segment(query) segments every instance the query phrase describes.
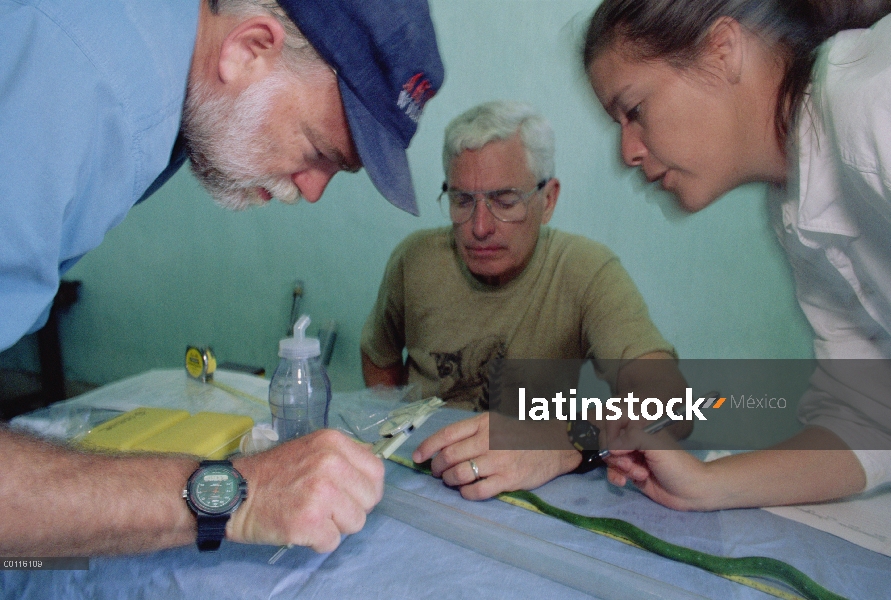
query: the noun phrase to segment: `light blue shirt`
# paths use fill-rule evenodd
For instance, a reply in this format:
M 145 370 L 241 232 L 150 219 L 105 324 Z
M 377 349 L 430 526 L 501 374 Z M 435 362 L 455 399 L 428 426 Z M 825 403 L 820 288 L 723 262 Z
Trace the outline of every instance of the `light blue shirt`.
M 189 0 L 0 0 L 0 249 L 0 351 L 44 324 L 61 276 L 87 251 L 99 245 L 107 231 L 119 223 L 135 203 L 154 190 L 182 164 L 182 156 L 171 157 L 179 130 L 186 85 L 197 32 L 199 1 Z

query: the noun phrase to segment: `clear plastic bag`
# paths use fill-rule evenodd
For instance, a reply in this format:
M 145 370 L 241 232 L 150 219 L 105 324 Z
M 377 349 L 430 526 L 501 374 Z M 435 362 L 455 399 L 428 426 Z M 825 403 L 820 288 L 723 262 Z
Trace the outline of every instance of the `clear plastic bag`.
M 366 443 L 373 443 L 381 438 L 380 427 L 387 419 L 391 411 L 400 407 L 401 403 L 413 402 L 421 399 L 419 386 L 413 384 L 399 387 L 381 387 L 367 388 L 353 392 L 336 394 L 329 412 L 329 426 Z
M 73 405 L 61 402 L 31 412 L 14 418 L 10 423 L 11 427 L 25 430 L 41 437 L 58 441 L 74 441 L 83 436 L 96 426 L 122 414 L 126 411 Z

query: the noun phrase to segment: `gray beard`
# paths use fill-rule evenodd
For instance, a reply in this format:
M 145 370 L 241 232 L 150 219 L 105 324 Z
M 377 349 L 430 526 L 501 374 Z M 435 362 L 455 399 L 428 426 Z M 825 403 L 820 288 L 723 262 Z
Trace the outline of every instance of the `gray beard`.
M 183 131 L 186 143 L 186 151 L 193 174 L 219 205 L 227 209 L 240 210 L 267 203 L 260 194 L 258 188 L 264 188 L 274 197 L 283 202 L 292 203 L 301 200 L 299 189 L 289 180 L 262 174 L 261 161 L 273 151 L 263 132 L 275 95 L 287 83 L 281 73 L 274 73 L 262 81 L 252 84 L 234 99 L 220 95 L 215 95 L 202 83 L 189 82 L 183 116 Z

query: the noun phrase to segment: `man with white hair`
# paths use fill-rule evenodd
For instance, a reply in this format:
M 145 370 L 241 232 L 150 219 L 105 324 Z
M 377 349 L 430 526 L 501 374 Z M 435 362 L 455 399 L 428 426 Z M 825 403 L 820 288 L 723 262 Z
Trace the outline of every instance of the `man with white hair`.
M 237 209 L 279 199 L 317 201 L 335 172 L 365 169 L 381 194 L 401 209 L 417 213 L 405 152 L 425 103 L 442 84 L 443 71 L 426 0 L 66 0 L 0 0 L 0 281 L 0 350 L 44 324 L 61 276 L 123 218 L 132 206 L 150 196 L 189 158 L 196 176 L 222 205 Z M 202 464 L 192 458 L 157 456 L 123 457 L 76 452 L 0 427 L 0 451 L 5 461 L 0 493 L 0 554 L 7 556 L 76 556 L 147 551 L 197 541 L 200 550 L 215 550 L 224 537 L 238 542 L 306 545 L 323 552 L 334 549 L 344 534 L 358 531 L 383 492 L 383 466 L 368 450 L 334 431 L 324 431 L 233 462 Z
M 446 127 L 443 156 L 446 179 L 438 202 L 453 226 L 413 233 L 396 248 L 388 262 L 375 307 L 365 323 L 361 344 L 363 372 L 367 386 L 418 384 L 423 395 L 439 395 L 453 406 L 488 411 L 487 374 L 490 361 L 501 358 L 595 359 L 604 377 L 619 395 L 660 385 L 667 394 L 683 393 L 685 383 L 676 366 L 674 350 L 653 325 L 643 299 L 616 256 L 607 247 L 583 237 L 545 227 L 554 212 L 561 187 L 554 168 L 554 134 L 548 121 L 527 104 L 499 101 L 479 105 L 457 117 Z M 566 441 L 566 451 L 521 451 L 489 450 L 488 413 L 444 428 L 423 442 L 412 457 L 420 463 L 434 456 L 432 468 L 447 484 L 459 486 L 464 497 L 481 500 L 506 490 L 531 489 L 567 471 L 584 472 L 598 466 L 596 452 L 579 453 Z M 654 369 L 641 368 L 640 358 L 666 358 L 659 381 L 652 381 Z

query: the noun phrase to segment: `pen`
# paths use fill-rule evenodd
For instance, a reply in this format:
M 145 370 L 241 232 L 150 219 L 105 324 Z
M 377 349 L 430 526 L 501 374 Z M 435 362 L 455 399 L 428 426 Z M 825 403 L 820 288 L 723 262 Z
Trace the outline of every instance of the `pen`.
M 654 434 L 676 421 L 676 420 L 667 415 L 660 419 L 646 426 L 643 431 L 648 434 Z M 716 391 L 711 391 L 703 397 L 707 400 L 716 399 L 720 397 L 720 392 Z M 610 449 L 603 449 L 598 454 L 599 458 L 604 459 L 610 456 Z
M 430 415 L 446 403 L 438 397 L 431 397 L 426 399 L 413 402 L 403 407 L 391 411 L 388 418 L 380 428 L 381 438 L 373 444 L 371 450 L 374 455 L 382 459 L 387 459 L 407 440 L 410 435 L 428 419 Z M 293 547 L 293 544 L 281 545 L 269 560 L 268 564 L 274 564 L 288 550 Z M 341 413 L 341 418 L 360 443 L 362 442 L 357 430 Z
M 400 432 L 394 436 L 384 437 L 374 444 L 372 448 L 373 454 L 379 458 L 386 459 L 407 439 L 414 427 L 409 430 Z M 288 550 L 293 547 L 293 544 L 281 545 L 268 561 L 270 565 L 275 564 L 282 555 Z M 361 443 L 361 439 L 356 440 Z

